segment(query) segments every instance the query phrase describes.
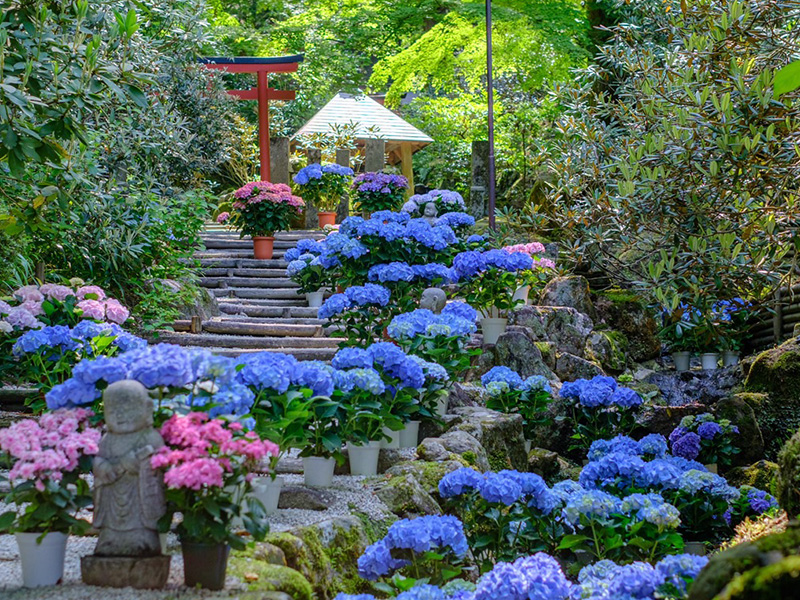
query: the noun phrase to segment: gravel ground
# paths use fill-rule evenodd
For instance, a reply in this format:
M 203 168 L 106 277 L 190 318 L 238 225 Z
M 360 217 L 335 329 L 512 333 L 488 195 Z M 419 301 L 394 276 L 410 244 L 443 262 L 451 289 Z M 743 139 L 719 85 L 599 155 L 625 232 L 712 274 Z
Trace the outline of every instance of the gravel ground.
M 170 575 L 167 589 L 159 591 L 145 591 L 129 589 L 100 588 L 82 585 L 80 581 L 80 557 L 93 553 L 96 541 L 95 537 L 70 537 L 67 546 L 63 584 L 46 588 L 30 589 L 21 588 L 21 570 L 16 541 L 13 535 L 0 535 L 0 600 L 163 600 L 201 598 L 235 598 L 245 588 L 237 579 L 229 579 L 223 592 L 204 592 L 183 587 L 183 565 L 178 537 L 170 533 L 168 540 L 168 553 L 172 555 Z M 383 520 L 390 515 L 388 509 L 370 490 L 367 482 L 368 478 L 348 476 L 335 476 L 332 487 L 325 490 L 326 497 L 332 500 L 327 510 L 321 511 L 294 509 L 282 509 L 269 516 L 271 530 L 277 532 L 308 525 L 332 518 L 350 515 L 356 512 L 361 512 L 376 520 Z M 303 475 L 284 474 L 284 485 L 303 485 Z M 0 503 L 0 514 L 13 507 Z M 85 517 L 91 518 L 91 514 L 86 512 Z

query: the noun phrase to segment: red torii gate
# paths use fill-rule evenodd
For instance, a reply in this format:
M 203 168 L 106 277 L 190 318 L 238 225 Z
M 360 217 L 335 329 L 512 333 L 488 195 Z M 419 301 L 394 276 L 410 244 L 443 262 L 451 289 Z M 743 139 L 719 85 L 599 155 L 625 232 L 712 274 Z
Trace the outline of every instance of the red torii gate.
M 297 71 L 299 64 L 305 56 L 300 54 L 291 56 L 277 57 L 236 57 L 232 58 L 218 57 L 205 57 L 198 59 L 206 68 L 224 70 L 233 73 L 255 73 L 257 77 L 257 87 L 246 90 L 229 90 L 228 93 L 242 100 L 258 100 L 259 126 L 260 167 L 260 176 L 263 181 L 271 181 L 270 164 L 269 100 L 289 101 L 295 99 L 295 91 L 279 90 L 268 87 L 268 73 L 284 73 Z

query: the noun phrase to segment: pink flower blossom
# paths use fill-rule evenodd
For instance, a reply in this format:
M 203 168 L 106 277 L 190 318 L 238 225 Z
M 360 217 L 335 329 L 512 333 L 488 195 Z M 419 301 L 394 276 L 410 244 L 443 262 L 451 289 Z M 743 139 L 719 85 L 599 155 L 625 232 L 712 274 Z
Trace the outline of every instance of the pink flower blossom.
M 44 301 L 44 297 L 35 284 L 18 288 L 13 294 L 21 302 L 32 300 L 38 302 Z
M 31 315 L 35 316 L 44 315 L 44 310 L 42 307 L 42 302 L 33 300 L 28 300 L 19 305 L 23 308 L 28 311 Z
M 507 245 L 504 249 L 512 253 L 524 253 L 529 255 L 538 254 L 546 251 L 544 245 L 538 242 L 531 242 L 527 244 L 520 244 L 508 246 Z
M 44 325 L 32 314 L 22 306 L 11 307 L 8 315 L 5 320 L 15 329 L 38 329 Z
M 550 259 L 546 258 L 533 258 L 533 268 L 548 269 L 555 269 L 555 262 Z
M 80 300 L 85 300 L 89 294 L 95 297 L 89 299 L 98 300 L 103 300 L 106 298 L 106 294 L 103 289 L 98 286 L 89 285 L 81 287 L 77 290 L 76 295 Z
M 126 322 L 130 316 L 129 310 L 116 299 L 108 299 L 105 304 L 105 311 L 107 319 L 112 322 L 119 324 L 122 324 Z
M 227 221 L 230 217 L 230 213 L 228 212 L 223 212 L 218 215 L 216 219 L 217 223 L 223 223 Z
M 75 292 L 67 286 L 48 283 L 40 286 L 40 291 L 46 298 L 63 302 L 69 296 L 74 296 Z
M 87 299 L 81 301 L 76 305 L 78 309 L 82 311 L 81 319 L 90 319 L 98 321 L 103 321 L 105 318 L 105 306 L 101 301 Z
M 4 301 L 0 300 L 0 316 L 4 315 L 8 315 L 11 309 L 10 305 Z

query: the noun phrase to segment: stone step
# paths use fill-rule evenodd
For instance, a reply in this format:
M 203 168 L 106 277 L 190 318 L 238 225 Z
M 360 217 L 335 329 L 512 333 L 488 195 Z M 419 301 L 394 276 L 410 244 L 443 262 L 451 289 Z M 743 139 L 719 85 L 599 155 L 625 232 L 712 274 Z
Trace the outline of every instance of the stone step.
M 286 277 L 279 278 L 275 277 L 203 277 L 200 280 L 200 285 L 207 288 L 221 289 L 226 287 L 231 288 L 263 288 L 299 290 L 298 284 Z
M 322 326 L 315 324 L 296 324 L 280 322 L 264 323 L 243 320 L 227 319 L 225 320 L 209 320 L 203 322 L 203 331 L 208 333 L 241 336 L 282 337 L 321 337 L 323 333 Z
M 327 234 L 320 230 L 293 230 L 288 232 L 278 232 L 274 235 L 275 241 L 296 241 L 300 239 L 324 239 Z M 217 226 L 210 227 L 206 226 L 205 230 L 201 233 L 201 237 L 221 237 L 237 239 L 251 240 L 250 235 L 240 239 L 240 232 Z
M 261 349 L 241 348 L 237 348 L 209 347 L 208 350 L 215 354 L 223 356 L 235 357 L 261 351 L 268 352 L 279 352 L 292 355 L 297 359 L 305 361 L 316 360 L 327 362 L 331 360 L 338 350 L 338 348 L 283 348 L 275 349 L 265 348 Z
M 263 278 L 278 278 L 287 279 L 285 268 L 247 268 L 225 267 L 209 267 L 203 269 L 202 274 L 205 277 L 241 277 L 248 278 L 252 277 Z
M 229 288 L 211 288 L 210 290 L 213 295 L 218 298 L 224 297 L 233 298 L 288 301 L 292 305 L 303 306 L 308 304 L 304 297 L 297 295 L 296 288 L 290 289 L 279 289 L 244 287 L 233 287 Z
M 248 249 L 252 251 L 253 245 L 252 240 L 246 238 L 242 239 L 232 237 L 220 236 L 212 236 L 204 235 L 202 238 L 204 246 L 208 249 Z M 283 251 L 296 247 L 297 240 L 280 240 L 276 239 L 273 243 L 273 251 L 283 250 Z
M 211 320 L 222 321 L 230 321 L 260 323 L 292 324 L 301 325 L 310 325 L 321 326 L 325 325 L 326 321 L 315 317 L 295 317 L 287 316 L 267 317 L 251 316 L 244 314 L 239 314 L 233 313 L 222 316 L 215 317 Z
M 243 249 L 234 250 L 232 249 L 210 249 L 194 252 L 194 258 L 201 259 L 213 259 L 217 258 L 230 259 L 249 259 L 264 263 L 276 260 L 282 259 L 284 252 L 283 250 L 275 250 L 273 253 L 273 258 L 261 260 L 253 258 L 253 252 L 251 247 L 249 250 Z
M 192 346 L 210 348 L 272 349 L 278 351 L 289 348 L 295 349 L 320 348 L 337 348 L 339 340 L 334 338 L 320 337 L 271 337 L 207 333 L 197 334 L 165 331 L 161 331 L 158 338 L 158 342 L 175 344 L 183 346 Z
M 251 317 L 286 318 L 316 318 L 318 313 L 318 309 L 305 306 L 277 306 L 273 305 L 257 304 L 257 300 L 237 301 L 237 299 L 220 299 L 219 305 L 221 312 L 228 314 L 245 314 Z
M 249 258 L 231 258 L 221 254 L 208 258 L 202 258 L 197 261 L 203 269 L 213 268 L 238 269 L 255 269 L 261 271 L 279 270 L 284 274 L 288 263 L 281 259 L 274 259 L 266 260 L 252 259 L 252 252 Z M 195 253 L 196 256 L 201 253 Z

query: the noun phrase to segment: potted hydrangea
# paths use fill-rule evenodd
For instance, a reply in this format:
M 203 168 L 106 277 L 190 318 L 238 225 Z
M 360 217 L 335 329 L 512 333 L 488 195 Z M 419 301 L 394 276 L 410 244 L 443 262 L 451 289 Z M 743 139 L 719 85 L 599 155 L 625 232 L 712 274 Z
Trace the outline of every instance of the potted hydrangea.
M 351 179 L 354 173 L 352 169 L 335 163 L 323 165 L 312 163 L 299 171 L 292 179 L 305 198 L 309 200 L 318 210 L 319 226 L 322 228 L 335 225 L 336 209 L 342 197 L 348 193 Z
M 456 212 L 466 212 L 466 204 L 462 196 L 457 192 L 449 190 L 440 189 L 436 189 L 424 194 L 415 194 L 406 202 L 402 208 L 403 211 L 409 213 L 413 216 L 441 216 L 447 213 Z
M 552 272 L 555 268 L 555 264 L 551 259 L 536 256 L 545 252 L 545 248 L 543 244 L 539 242 L 530 242 L 530 243 L 511 245 L 503 248 L 509 252 L 515 253 L 515 252 L 527 254 L 532 260 L 532 266 L 530 270 L 523 272 L 523 277 L 520 285 L 516 290 L 514 294 L 514 300 L 520 300 L 523 304 L 527 304 L 529 300 L 531 290 L 537 293 L 543 288 Z
M 520 279 L 520 273 L 532 268 L 532 258 L 526 253 L 512 252 L 502 249 L 494 249 L 483 252 L 477 250 L 461 252 L 453 259 L 453 271 L 461 287 L 461 292 L 468 304 L 483 312 L 481 324 L 485 344 L 495 344 L 507 327 L 507 319 L 503 314 L 513 308 L 519 302 L 513 298 Z
M 696 460 L 705 464 L 707 469 L 716 473 L 719 465 L 725 467 L 730 465 L 735 454 L 739 453 L 739 449 L 734 443 L 734 436 L 739 434 L 739 429 L 727 419 L 715 419 L 711 413 L 705 413 L 697 416 L 692 415 L 684 417 L 681 421 L 680 425 L 673 430 L 669 437 L 673 454 L 689 460 Z
M 4 500 L 18 508 L 0 515 L 0 531 L 14 531 L 22 564 L 23 584 L 27 587 L 53 585 L 62 579 L 67 538 L 70 533 L 83 534 L 89 527 L 88 522 L 78 516 L 78 512 L 92 503 L 89 485 L 80 475 L 91 471 L 91 457 L 98 452 L 101 433 L 89 425 L 93 412 L 83 409 L 57 411 L 45 414 L 38 420 L 19 421 L 0 431 L 0 460 L 10 467 L 8 478 L 12 488 Z
M 240 519 L 245 530 L 256 540 L 262 539 L 268 531 L 261 504 L 251 493 L 250 475 L 262 459 L 279 454 L 277 445 L 261 440 L 255 432 L 245 432 L 241 423 L 209 418 L 208 414 L 194 412 L 184 416 L 175 415 L 165 422 L 160 431 L 166 445 L 151 458 L 152 467 L 163 471 L 168 507 L 164 522 L 169 524 L 174 513 L 179 512 L 184 516 L 177 528 L 183 551 L 185 582 L 187 586 L 218 590 L 224 587 L 227 560 L 230 548 L 242 550 L 247 545 L 234 529 L 234 523 Z
M 216 221 L 239 229 L 241 238 L 247 235 L 252 237 L 254 249 L 254 258 L 259 259 L 271 259 L 273 252 L 274 232 L 290 230 L 292 217 L 300 213 L 305 204 L 302 198 L 292 195 L 290 187 L 284 184 L 275 184 L 264 181 L 250 182 L 233 193 L 233 203 L 220 205 Z
M 408 181 L 404 176 L 379 172 L 367 172 L 359 175 L 353 180 L 352 188 L 356 193 L 356 208 L 363 213 L 365 218 L 371 213 L 384 210 L 397 210 L 402 204 L 403 199 L 408 188 Z
M 325 268 L 321 255 L 324 247 L 322 244 L 310 239 L 301 239 L 295 248 L 288 250 L 284 257 L 288 262 L 287 275 L 300 286 L 299 293 L 305 294 L 309 307 L 318 308 L 322 306 L 326 289 L 330 288 L 334 283 L 331 271 Z

